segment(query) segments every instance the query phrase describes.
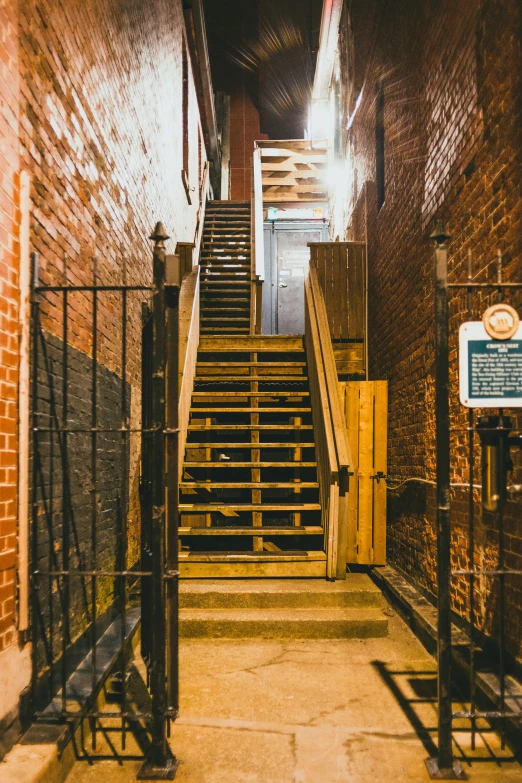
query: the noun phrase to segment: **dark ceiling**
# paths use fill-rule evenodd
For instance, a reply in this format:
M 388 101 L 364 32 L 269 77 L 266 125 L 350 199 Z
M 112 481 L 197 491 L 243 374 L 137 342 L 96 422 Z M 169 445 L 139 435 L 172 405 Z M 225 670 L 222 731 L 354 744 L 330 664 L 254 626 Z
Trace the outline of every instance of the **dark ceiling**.
M 204 0 L 211 67 L 215 89 L 229 92 L 232 84 L 242 83 L 249 92 L 261 115 L 261 130 L 272 138 L 302 138 L 307 121 L 308 108 L 318 45 L 322 0 Z

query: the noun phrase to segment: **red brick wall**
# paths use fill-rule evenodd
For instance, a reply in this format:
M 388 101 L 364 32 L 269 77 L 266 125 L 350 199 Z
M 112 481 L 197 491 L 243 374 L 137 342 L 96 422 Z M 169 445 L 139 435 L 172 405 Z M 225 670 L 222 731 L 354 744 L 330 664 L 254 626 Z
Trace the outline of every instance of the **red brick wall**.
M 450 245 L 450 275 L 454 280 L 466 276 L 468 250 L 472 251 L 476 278 L 492 279 L 497 248 L 503 252 L 506 278 L 522 281 L 522 33 L 520 4 L 514 0 L 440 3 L 430 0 L 413 5 L 403 0 L 388 5 L 355 1 L 343 17 L 341 46 L 343 83 L 344 125 L 351 117 L 351 130 L 344 132 L 345 151 L 352 168 L 352 183 L 338 194 L 336 214 L 350 216 L 331 228 L 335 236 L 369 240 L 369 335 L 371 378 L 388 379 L 390 387 L 389 438 L 389 476 L 435 479 L 434 405 L 433 260 L 426 234 L 434 219 L 443 217 L 453 238 Z M 399 493 L 389 493 L 388 546 L 390 560 L 424 588 L 436 591 L 436 535 L 433 486 L 411 483 Z M 375 86 L 383 78 L 385 95 L 385 203 L 378 212 L 376 195 Z M 451 378 L 452 422 L 466 427 L 467 415 L 458 402 L 457 327 L 467 317 L 464 297 L 452 297 Z M 476 564 L 489 567 L 498 561 L 498 537 L 494 521 L 478 504 L 475 518 Z M 522 660 L 522 594 L 517 577 L 507 579 L 507 629 L 511 654 Z M 468 539 L 465 490 L 452 490 L 453 536 L 453 566 L 466 567 Z M 520 502 L 508 504 L 506 544 L 507 565 L 520 568 L 522 561 Z M 491 634 L 496 622 L 498 595 L 493 585 L 479 579 L 480 628 Z M 467 482 L 464 440 L 453 442 L 452 482 Z M 466 617 L 468 606 L 468 583 L 453 579 L 454 607 Z M 492 297 L 478 303 L 472 317 L 478 319 Z M 354 117 L 356 100 L 362 89 L 363 99 Z
M 16 451 L 18 336 L 18 249 L 19 232 L 18 196 L 19 174 L 18 121 L 18 49 L 17 4 L 14 0 L 0 0 L 0 7 L 0 135 L 0 653 L 14 641 L 15 631 L 16 495 Z
M 149 237 L 157 220 L 161 220 L 171 238 L 167 248 L 173 253 L 176 241 L 193 241 L 198 211 L 200 119 L 190 60 L 188 94 L 189 181 L 192 205 L 183 186 L 182 60 L 184 24 L 181 0 L 130 0 L 124 3 L 39 0 L 20 0 L 21 145 L 23 167 L 32 174 L 31 249 L 39 254 L 40 283 L 90 284 L 95 273 L 99 284 L 151 284 L 152 246 Z M 122 452 L 115 437 L 99 440 L 99 521 L 97 567 L 115 570 L 123 504 L 127 501 L 127 566 L 135 564 L 139 545 L 139 437 L 129 437 L 129 478 L 121 478 Z M 99 420 L 109 427 L 121 426 L 122 322 L 121 295 L 102 293 L 98 295 L 98 322 L 97 341 Z M 68 318 L 70 424 L 89 426 L 93 295 L 78 293 L 69 295 Z M 90 448 L 86 438 L 69 437 L 71 515 L 71 567 L 81 567 L 90 559 L 88 498 L 83 488 L 89 480 Z M 40 426 L 49 426 L 53 417 L 46 400 L 52 383 L 58 391 L 62 381 L 62 295 L 48 294 L 42 297 L 41 310 L 47 357 L 40 353 Z M 141 352 L 141 305 L 146 293 L 129 294 L 127 321 L 127 405 L 132 427 L 138 424 L 140 412 Z M 90 598 L 77 579 L 72 595 L 71 635 L 74 640 L 84 628 Z M 52 511 L 57 557 L 61 558 L 61 529 L 64 513 L 58 498 Z M 113 601 L 116 583 L 100 580 L 98 589 L 99 613 Z M 45 439 L 40 437 L 39 448 L 45 477 L 58 471 L 56 457 L 53 465 Z M 48 533 L 43 522 L 38 552 L 43 570 L 48 564 Z M 60 634 L 61 610 L 56 605 L 55 633 Z M 39 592 L 41 600 L 47 607 L 56 597 Z M 130 483 L 127 500 L 120 498 L 126 480 Z M 55 400 L 58 419 L 61 415 L 60 391 Z M 46 499 L 41 494 L 42 518 Z
M 252 187 L 252 177 L 254 142 L 260 139 L 266 138 L 266 134 L 261 134 L 259 110 L 254 104 L 247 90 L 243 88 L 231 94 L 231 151 L 230 160 L 231 200 L 250 200 Z M 237 79 L 241 85 L 243 81 L 241 72 L 237 72 Z

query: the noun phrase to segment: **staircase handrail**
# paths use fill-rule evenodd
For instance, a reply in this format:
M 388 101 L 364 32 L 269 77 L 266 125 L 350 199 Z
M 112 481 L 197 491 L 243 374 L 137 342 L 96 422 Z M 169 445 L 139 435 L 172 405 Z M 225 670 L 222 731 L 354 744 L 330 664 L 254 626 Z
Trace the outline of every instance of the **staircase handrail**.
M 181 475 L 187 437 L 190 415 L 190 409 L 196 371 L 197 356 L 200 337 L 200 268 L 198 265 L 182 282 L 179 297 L 179 406 L 178 410 L 179 422 L 179 479 Z
M 206 160 L 204 167 L 203 175 L 200 192 L 200 205 L 198 213 L 198 220 L 194 242 L 194 255 L 195 263 L 199 264 L 200 250 L 203 236 L 206 208 L 206 204 L 209 196 L 210 180 L 210 163 Z
M 346 433 L 345 422 L 340 403 L 335 359 L 329 331 L 325 305 L 315 269 L 311 267 L 305 282 L 305 342 L 307 353 L 312 411 L 316 441 L 318 472 L 322 507 L 324 512 L 327 559 L 327 575 L 331 578 L 344 577 L 346 569 L 347 505 L 348 480 L 352 463 Z
M 253 162 L 252 190 L 251 205 L 251 272 L 250 276 L 251 282 L 251 333 L 256 334 L 261 333 L 261 288 L 264 275 L 264 238 L 263 234 L 264 228 L 263 196 L 261 162 L 261 149 L 254 149 Z

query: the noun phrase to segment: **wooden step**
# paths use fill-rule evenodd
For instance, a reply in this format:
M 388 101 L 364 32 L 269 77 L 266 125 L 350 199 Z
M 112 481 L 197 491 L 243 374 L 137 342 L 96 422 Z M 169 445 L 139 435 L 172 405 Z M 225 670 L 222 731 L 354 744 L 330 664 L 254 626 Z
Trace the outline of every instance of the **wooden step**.
M 207 442 L 195 443 L 187 443 L 186 448 L 191 450 L 207 448 L 212 449 L 228 449 L 232 450 L 253 449 L 290 449 L 295 448 L 308 449 L 315 448 L 315 443 L 309 442 L 297 442 L 257 443 L 224 442 L 212 443 Z M 194 463 L 186 463 L 191 465 Z
M 277 489 L 281 488 L 286 489 L 314 489 L 319 487 L 318 482 L 310 482 L 300 481 L 299 483 L 286 481 L 280 482 L 225 482 L 212 479 L 209 481 L 181 481 L 179 487 L 182 488 L 231 489 Z
M 253 336 L 236 340 L 230 340 L 225 337 L 205 338 L 200 341 L 199 349 L 199 353 L 216 353 L 220 352 L 227 353 L 233 352 L 250 353 L 270 352 L 273 353 L 304 353 L 303 338 L 300 336 L 283 336 L 276 335 L 272 336 Z
M 180 575 L 182 579 L 210 579 L 273 578 L 283 579 L 294 578 L 326 579 L 326 558 L 313 557 L 313 553 L 284 559 L 286 560 L 265 557 L 265 553 L 255 559 L 237 558 L 232 555 L 223 556 L 218 560 L 203 559 L 195 560 L 192 554 L 183 554 L 179 564 Z M 183 634 L 193 633 L 188 624 L 183 624 Z M 258 628 L 255 634 L 257 638 L 261 635 Z
M 242 318 L 234 317 L 228 317 L 226 320 L 226 324 L 223 324 L 223 318 L 206 316 L 207 315 L 202 315 L 200 322 L 221 324 L 226 327 L 227 324 L 232 323 L 244 323 L 245 321 L 249 323 L 250 318 L 246 317 Z
M 195 376 L 194 383 L 206 382 L 211 383 L 223 383 L 227 384 L 248 383 L 257 382 L 262 384 L 271 383 L 281 383 L 285 382 L 308 383 L 308 377 L 297 375 L 290 375 L 281 376 L 273 375 L 237 375 L 233 376 L 217 375 L 207 375 Z
M 251 237 L 250 233 L 237 234 L 237 233 L 232 234 L 222 233 L 227 229 L 219 230 L 219 239 L 230 239 L 236 241 L 240 239 L 244 240 L 245 245 L 249 246 Z M 216 233 L 214 229 L 210 229 L 206 230 L 206 228 L 203 233 L 203 242 L 205 242 L 205 238 L 209 235 L 212 236 Z
M 220 512 L 222 510 L 233 510 L 239 512 L 259 511 L 261 512 L 284 511 L 292 512 L 315 511 L 320 511 L 322 506 L 318 503 L 289 503 L 285 504 L 265 503 L 261 504 L 257 503 L 251 504 L 227 502 L 218 502 L 214 503 L 197 503 L 193 504 L 183 503 L 179 503 L 179 512 L 182 513 Z
M 236 288 L 240 288 L 249 290 L 251 285 L 250 281 L 242 281 L 230 280 L 216 279 L 211 281 L 203 280 L 201 282 L 201 287 L 206 291 L 210 287 L 227 287 L 227 293 L 232 285 L 232 291 Z
M 193 392 L 193 398 L 218 396 L 221 398 L 257 397 L 263 398 L 267 397 L 271 398 L 288 396 L 295 397 L 309 397 L 311 392 L 305 391 L 279 391 L 275 392 L 269 391 L 252 391 L 248 390 L 242 391 L 224 391 L 216 390 L 214 393 L 210 390 L 206 391 L 197 391 Z
M 220 330 L 223 334 L 234 335 L 238 335 L 242 336 L 250 333 L 250 326 L 246 327 L 224 327 Z M 215 334 L 216 330 L 216 326 L 201 326 L 200 329 L 201 333 Z
M 257 536 L 261 535 L 266 537 L 273 536 L 318 535 L 324 535 L 324 529 L 320 526 L 299 526 L 271 527 L 260 526 L 256 527 L 252 526 L 247 527 L 229 526 L 220 526 L 210 527 L 179 527 L 178 531 L 179 535 L 186 536 Z
M 273 413 L 299 413 L 299 414 L 312 412 L 310 407 L 291 407 L 287 408 L 281 407 L 267 407 L 263 408 L 259 407 L 211 407 L 202 405 L 202 407 L 191 407 L 190 412 L 194 414 L 208 413 L 214 415 L 220 413 L 254 413 L 258 414 Z
M 240 368 L 245 367 L 256 367 L 260 368 L 279 367 L 306 367 L 306 362 L 283 362 L 279 361 L 251 362 L 225 362 L 221 363 L 215 362 L 201 362 L 197 361 L 197 367 L 235 367 Z
M 244 307 L 239 307 L 235 308 L 231 307 L 223 308 L 215 308 L 207 306 L 201 309 L 204 309 L 206 313 L 212 312 L 220 314 L 225 313 L 243 313 L 248 312 L 248 308 Z
M 233 462 L 229 460 L 222 460 L 215 462 L 205 461 L 207 462 L 193 462 L 189 460 L 185 460 L 184 465 L 187 470 L 195 468 L 222 468 L 249 469 L 260 468 L 258 469 L 278 467 L 279 468 L 313 468 L 317 467 L 317 462 L 292 461 L 248 462 Z M 303 448 L 298 444 L 297 448 Z
M 224 431 L 229 430 L 240 431 L 296 431 L 313 430 L 313 425 L 272 424 L 245 425 L 229 424 L 222 424 L 198 425 L 190 423 L 188 427 L 188 431 Z M 234 409 L 236 413 L 238 411 Z
M 217 299 L 214 294 L 211 298 L 204 295 L 201 301 L 203 305 L 207 306 L 212 303 L 213 304 L 236 303 L 244 302 L 247 303 L 249 302 L 249 297 L 238 297 L 234 298 L 230 297 L 220 297 Z M 228 307 L 223 309 L 229 309 Z M 223 293 L 222 291 L 219 293 Z

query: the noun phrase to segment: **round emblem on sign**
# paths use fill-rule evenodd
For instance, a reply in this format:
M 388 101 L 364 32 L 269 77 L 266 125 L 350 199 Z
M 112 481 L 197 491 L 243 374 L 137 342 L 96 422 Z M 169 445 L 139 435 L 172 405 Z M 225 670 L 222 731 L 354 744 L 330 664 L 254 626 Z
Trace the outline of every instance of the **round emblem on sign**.
M 497 340 L 505 340 L 510 339 L 514 336 L 518 329 L 520 320 L 517 312 L 512 306 L 502 303 L 498 303 L 487 309 L 482 318 L 485 329 L 490 337 Z

